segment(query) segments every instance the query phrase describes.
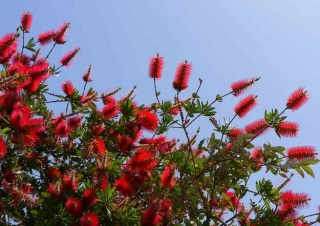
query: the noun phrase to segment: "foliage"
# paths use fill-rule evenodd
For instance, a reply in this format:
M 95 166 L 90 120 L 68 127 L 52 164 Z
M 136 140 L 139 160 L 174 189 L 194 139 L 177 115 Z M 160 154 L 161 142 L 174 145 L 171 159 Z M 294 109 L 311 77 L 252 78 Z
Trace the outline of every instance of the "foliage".
M 311 216 L 319 216 L 318 211 L 308 216 L 300 216 L 298 211 L 310 201 L 309 196 L 285 189 L 286 184 L 294 178 L 294 170 L 303 177 L 307 174 L 314 177 L 311 166 L 317 163 L 315 147 L 305 146 L 286 148 L 266 143 L 260 147 L 253 144 L 256 138 L 265 134 L 268 129 L 273 129 L 280 138 L 284 136 L 296 136 L 299 129 L 297 123 L 285 121 L 287 111 L 296 110 L 308 100 L 308 93 L 300 88 L 290 95 L 282 112 L 275 109 L 266 112 L 263 118 L 247 125 L 244 129 L 232 127 L 235 118 L 242 117 L 256 105 L 256 96 L 250 95 L 241 100 L 234 110 L 235 114 L 230 122 L 219 123 L 214 117 L 216 113 L 215 104 L 224 101 L 227 96 L 240 96 L 245 89 L 257 82 L 259 78 L 247 79 L 233 83 L 230 91 L 223 95 L 217 95 L 213 101 L 203 101 L 199 95 L 202 82 L 200 78 L 198 89 L 183 101 L 179 94 L 187 89 L 192 65 L 186 61 L 179 64 L 173 83 L 176 93 L 173 100 L 160 100 L 160 95 L 155 82 L 162 77 L 163 59 L 159 54 L 151 58 L 149 74 L 154 83 L 156 103 L 138 105 L 133 96 L 134 89 L 122 98 L 116 100 L 115 95 L 119 90 L 101 94 L 88 86 L 91 81 L 91 65 L 83 76 L 84 86 L 81 91 L 73 86 L 72 82 L 67 81 L 62 84 L 62 94 L 51 93 L 47 81 L 61 69 L 69 65 L 80 49 L 74 49 L 60 59 L 61 66 L 52 65 L 48 60 L 54 49 L 66 42 L 65 37 L 69 24 L 65 23 L 56 31 L 48 31 L 26 41 L 31 26 L 32 14 L 26 13 L 22 15 L 21 26 L 14 32 L 0 38 L 0 62 L 2 66 L 0 81 L 0 168 L 0 186 L 1 224 L 7 225 L 216 225 L 311 225 L 316 223 L 319 219 L 309 220 Z M 214 131 L 208 139 L 198 138 L 199 129 L 196 134 L 189 134 L 190 125 L 196 125 L 200 118 L 205 118 Z M 260 175 L 264 172 L 283 177 L 283 183 L 277 187 L 265 178 L 255 182 L 255 190 L 250 187 L 253 175 Z M 65 111 L 55 115 L 49 103 L 65 103 Z M 46 56 L 40 57 L 40 48 L 44 45 L 53 45 Z M 175 138 L 169 138 L 168 133 L 174 129 Z M 18 50 L 18 39 L 22 47 Z

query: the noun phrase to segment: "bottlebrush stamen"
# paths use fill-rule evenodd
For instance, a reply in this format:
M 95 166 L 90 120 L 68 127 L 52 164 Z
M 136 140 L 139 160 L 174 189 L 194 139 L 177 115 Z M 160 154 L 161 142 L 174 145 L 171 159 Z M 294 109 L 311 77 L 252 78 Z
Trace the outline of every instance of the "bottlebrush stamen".
M 250 95 L 243 99 L 236 105 L 234 110 L 236 114 L 240 117 L 244 117 L 251 109 L 257 105 L 256 96 L 252 95 Z
M 163 66 L 164 62 L 163 57 L 161 57 L 158 53 L 156 57 L 152 57 L 150 61 L 149 71 L 149 75 L 151 78 L 160 79 L 162 75 Z
M 181 91 L 187 88 L 188 87 L 188 83 L 191 71 L 191 64 L 186 61 L 180 63 L 177 69 L 173 83 L 173 87 L 178 91 Z
M 307 101 L 309 97 L 307 93 L 303 88 L 299 88 L 290 95 L 288 99 L 286 104 L 287 108 L 293 110 L 293 111 L 298 109 L 299 108 Z

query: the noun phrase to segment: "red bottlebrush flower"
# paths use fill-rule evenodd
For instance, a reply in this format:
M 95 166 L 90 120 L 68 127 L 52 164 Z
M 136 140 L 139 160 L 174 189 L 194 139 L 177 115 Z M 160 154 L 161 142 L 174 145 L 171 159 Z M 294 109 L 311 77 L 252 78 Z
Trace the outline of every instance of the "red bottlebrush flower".
M 7 152 L 7 150 L 5 142 L 1 136 L 0 139 L 0 159 L 4 158 Z
M 118 105 L 111 103 L 106 105 L 105 105 L 102 110 L 102 114 L 104 118 L 104 119 L 108 120 L 116 116 L 120 111 L 120 109 Z
M 32 18 L 32 14 L 31 14 L 28 12 L 25 13 L 24 12 L 21 18 L 21 26 L 24 31 L 29 31 L 30 27 L 31 29 Z
M 286 191 L 282 193 L 280 197 L 280 202 L 281 200 L 282 204 L 291 206 L 294 208 L 298 207 L 302 207 L 306 205 L 310 199 L 307 194 L 304 194 L 294 193 L 291 191 Z
M 64 56 L 60 59 L 60 63 L 65 66 L 68 67 L 70 65 L 71 61 L 76 55 L 79 52 L 80 48 L 75 48 L 75 49 L 69 52 Z
M 98 226 L 100 225 L 100 221 L 98 216 L 94 213 L 90 212 L 85 213 L 81 218 L 80 221 L 80 226 Z
M 105 105 L 109 104 L 112 105 L 116 105 L 117 103 L 116 99 L 111 96 L 109 96 L 104 94 L 100 97 L 102 97 L 103 104 Z
M 138 111 L 137 116 L 137 123 L 141 125 L 142 127 L 143 128 L 150 131 L 155 131 L 157 128 L 158 124 L 158 120 L 157 116 L 153 113 L 146 110 L 140 110 L 142 111 Z
M 72 96 L 74 92 L 74 88 L 71 82 L 69 81 L 65 81 L 67 82 L 63 82 L 62 85 L 62 89 L 64 93 L 68 96 Z
M 91 205 L 99 201 L 99 200 L 95 194 L 95 189 L 91 188 L 87 188 L 89 189 L 85 189 L 82 195 L 83 200 L 84 200 L 87 205 Z
M 92 127 L 92 131 L 95 136 L 97 136 L 101 134 L 105 131 L 105 129 L 104 125 L 95 125 Z
M 159 204 L 155 203 L 154 203 L 150 205 L 146 208 L 142 215 L 141 220 L 142 226 L 153 226 L 158 225 L 161 223 L 162 219 L 162 217 L 159 212 L 160 207 Z
M 67 122 L 67 120 L 61 120 L 57 125 L 55 128 L 55 130 L 56 134 L 62 137 L 68 136 L 68 135 L 70 132 L 70 128 Z
M 160 79 L 162 75 L 163 65 L 164 62 L 163 57 L 159 56 L 159 54 L 158 53 L 156 57 L 152 57 L 150 61 L 149 71 L 149 75 L 151 78 Z
M 64 44 L 66 42 L 65 39 L 65 34 L 70 24 L 71 23 L 64 23 L 55 33 L 52 38 L 54 42 L 55 41 L 58 44 Z
M 53 37 L 55 34 L 55 32 L 53 31 L 47 31 L 43 33 L 38 36 L 38 41 L 39 41 L 41 45 L 45 45 L 51 42 Z
M 159 137 L 151 138 L 143 138 L 138 142 L 141 144 L 161 144 L 167 142 L 167 140 L 165 136 L 157 136 Z
M 287 151 L 287 155 L 290 161 L 293 161 L 295 159 L 299 160 L 299 161 L 303 159 L 310 158 L 315 158 L 316 152 L 314 147 L 308 146 L 302 146 L 298 147 L 293 147 L 288 149 Z
M 65 188 L 67 188 L 74 191 L 78 189 L 77 179 L 76 178 L 76 174 L 73 172 L 72 171 L 69 175 L 65 175 L 62 180 L 62 182 Z
M 175 185 L 175 181 L 173 177 L 174 175 L 174 169 L 172 165 L 171 164 L 167 166 L 163 172 L 160 179 L 160 182 L 164 187 L 169 188 L 173 188 Z
M 253 107 L 257 105 L 256 96 L 252 95 L 250 95 L 243 99 L 236 105 L 234 110 L 236 114 L 240 117 L 244 117 Z
M 246 126 L 245 129 L 246 133 L 255 134 L 253 135 L 258 136 L 264 133 L 269 129 L 269 125 L 267 121 L 264 119 L 260 119 Z
M 68 125 L 69 125 L 70 129 L 76 129 L 81 126 L 81 122 L 82 118 L 81 116 L 76 116 L 71 118 L 70 117 L 67 121 Z
M 172 210 L 172 202 L 170 200 L 166 199 L 164 199 L 163 201 L 162 199 L 160 211 L 163 215 L 170 215 Z
M 186 61 L 180 63 L 177 69 L 173 83 L 173 87 L 178 91 L 181 91 L 187 88 L 188 87 L 188 83 L 191 71 L 191 64 Z
M 33 80 L 34 81 L 38 81 L 39 83 L 46 79 L 50 76 L 49 70 L 49 66 L 50 66 L 48 62 L 43 59 L 40 59 L 36 61 L 34 65 L 28 69 L 28 73 L 29 75 Z
M 260 168 L 262 166 L 263 160 L 263 156 L 262 149 L 259 147 L 255 147 L 251 154 L 250 158 L 253 159 L 256 163 L 256 167 Z
M 82 76 L 84 77 L 82 77 L 85 82 L 87 83 L 93 81 L 91 77 L 91 65 L 89 65 L 87 72 Z
M 93 146 L 95 153 L 99 154 L 97 155 L 102 155 L 104 154 L 106 150 L 103 140 L 99 138 L 95 138 L 90 142 L 94 145 Z
M 55 181 L 59 180 L 63 178 L 63 176 L 60 170 L 56 168 L 49 168 L 48 171 L 48 176 L 51 181 Z
M 298 109 L 299 108 L 307 101 L 309 97 L 307 93 L 303 88 L 299 88 L 290 95 L 288 99 L 286 104 L 287 108 L 293 110 L 293 111 Z
M 152 170 L 154 166 L 156 166 L 158 162 L 154 157 L 155 157 L 155 153 L 148 150 L 148 148 L 140 148 L 142 149 L 138 149 L 135 155 L 131 157 L 129 164 L 132 168 L 133 169 L 139 171 L 148 171 Z
M 127 136 L 123 135 L 119 135 L 117 138 L 118 141 L 117 144 L 118 149 L 122 152 L 125 153 L 130 149 L 131 149 L 132 143 L 133 142 L 131 138 Z
M 4 36 L 4 37 L 0 39 L 0 63 L 7 63 L 17 50 L 18 45 L 17 41 L 17 37 L 15 34 L 11 33 Z
M 127 196 L 133 193 L 135 190 L 131 185 L 131 184 L 127 175 L 123 174 L 122 176 L 115 181 L 114 186 L 115 186 L 117 191 L 121 192 L 124 196 Z
M 82 213 L 84 208 L 83 204 L 79 198 L 73 197 L 68 197 L 65 204 L 66 208 L 66 211 L 70 214 L 75 217 L 77 217 L 81 216 Z
M 237 139 L 238 135 L 243 134 L 246 132 L 241 129 L 237 128 L 233 128 L 229 130 L 228 136 L 229 136 L 231 140 L 233 140 Z
M 297 136 L 298 130 L 299 132 L 299 127 L 297 123 L 292 122 L 288 122 L 285 121 L 281 122 L 280 122 L 278 126 L 277 126 L 275 130 L 278 135 L 280 136 L 289 137 L 293 137 Z
M 246 89 L 252 85 L 261 78 L 253 78 L 251 79 L 246 79 L 235 82 L 231 84 L 231 88 L 234 96 L 237 96 L 241 94 Z
M 60 182 L 56 182 L 58 183 L 51 184 L 48 186 L 47 191 L 50 195 L 51 196 L 54 198 L 58 199 L 61 198 L 62 194 L 62 190 Z

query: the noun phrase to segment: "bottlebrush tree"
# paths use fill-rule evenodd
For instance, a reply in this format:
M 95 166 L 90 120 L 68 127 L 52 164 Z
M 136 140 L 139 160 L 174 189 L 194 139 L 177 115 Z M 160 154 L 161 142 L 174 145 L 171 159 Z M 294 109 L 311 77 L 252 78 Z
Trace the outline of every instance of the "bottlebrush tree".
M 274 146 L 268 143 L 257 145 L 255 139 L 264 135 L 267 130 L 272 130 L 280 137 L 296 137 L 299 129 L 297 122 L 286 121 L 286 113 L 300 108 L 308 99 L 308 92 L 300 87 L 290 95 L 282 110 L 266 111 L 264 116 L 242 128 L 233 127 L 234 120 L 245 116 L 257 103 L 257 95 L 248 95 L 241 99 L 234 109 L 234 116 L 229 123 L 220 123 L 215 118 L 215 105 L 225 100 L 227 96 L 241 96 L 248 87 L 255 84 L 260 78 L 247 79 L 233 83 L 225 95 L 217 95 L 212 101 L 203 101 L 198 94 L 203 81 L 199 79 L 199 87 L 185 100 L 179 95 L 187 89 L 192 68 L 188 61 L 181 62 L 178 66 L 172 85 L 176 92 L 172 100 L 161 100 L 156 81 L 161 78 L 165 60 L 158 54 L 150 59 L 149 78 L 154 85 L 156 103 L 139 105 L 133 97 L 134 89 L 122 98 L 116 98 L 117 91 L 99 94 L 95 89 L 87 87 L 92 80 L 90 66 L 83 76 L 83 87 L 77 88 L 69 81 L 62 82 L 60 94 L 51 92 L 47 81 L 63 67 L 67 67 L 79 51 L 78 47 L 61 58 L 60 65 L 53 65 L 48 60 L 54 49 L 66 42 L 66 34 L 69 24 L 65 23 L 56 31 L 47 31 L 27 41 L 33 16 L 29 13 L 23 13 L 20 26 L 15 33 L 4 34 L 0 40 L 0 62 L 2 66 L 0 82 L 0 182 L 0 221 L 2 225 L 79 225 L 84 226 L 113 225 L 311 225 L 319 222 L 319 210 L 313 210 L 313 214 L 302 216 L 299 212 L 311 199 L 308 194 L 298 193 L 285 185 L 294 178 L 294 173 L 315 176 L 310 166 L 317 163 L 315 147 L 310 146 L 286 147 Z M 206 119 L 213 132 L 211 136 L 204 139 L 190 132 L 190 126 L 199 123 L 199 118 Z M 49 107 L 52 102 L 66 103 L 66 111 L 57 114 Z M 262 176 L 268 173 L 284 180 L 278 187 Z M 51 50 L 45 55 L 40 54 L 40 46 L 51 45 Z M 261 175 L 262 180 L 252 181 L 252 175 Z M 248 185 L 256 183 L 255 190 Z M 173 128 L 175 133 L 169 135 Z

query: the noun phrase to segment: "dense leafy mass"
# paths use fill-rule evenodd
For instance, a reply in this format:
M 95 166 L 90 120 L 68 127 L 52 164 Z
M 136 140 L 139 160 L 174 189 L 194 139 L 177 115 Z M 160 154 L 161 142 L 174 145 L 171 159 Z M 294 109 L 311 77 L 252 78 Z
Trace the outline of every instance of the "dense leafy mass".
M 310 166 L 317 163 L 315 147 L 303 146 L 286 148 L 268 143 L 258 146 L 254 144 L 256 137 L 264 135 L 268 130 L 273 130 L 280 138 L 297 136 L 299 129 L 298 123 L 286 121 L 285 112 L 299 109 L 308 99 L 308 93 L 301 87 L 290 95 L 282 112 L 276 110 L 266 111 L 264 116 L 242 128 L 233 127 L 233 121 L 238 117 L 244 117 L 257 103 L 257 96 L 251 94 L 241 99 L 234 109 L 235 114 L 231 121 L 220 123 L 215 117 L 215 105 L 225 100 L 227 96 L 241 96 L 248 87 L 257 82 L 259 78 L 246 79 L 233 83 L 230 90 L 224 95 L 217 95 L 213 101 L 203 101 L 198 94 L 203 81 L 199 79 L 199 87 L 187 99 L 181 99 L 180 94 L 187 89 L 192 67 L 188 61 L 180 62 L 171 86 L 177 91 L 172 101 L 160 99 L 161 94 L 157 89 L 156 80 L 161 79 L 165 59 L 158 54 L 150 59 L 149 76 L 153 81 L 156 103 L 139 105 L 133 97 L 133 90 L 123 97 L 115 98 L 118 90 L 100 94 L 88 86 L 92 80 L 90 66 L 83 76 L 83 87 L 81 91 L 72 85 L 72 81 L 65 81 L 61 86 L 61 94 L 52 93 L 47 81 L 62 68 L 69 66 L 80 49 L 76 48 L 62 57 L 58 66 L 51 64 L 48 60 L 54 49 L 64 44 L 69 24 L 65 23 L 57 30 L 45 32 L 27 41 L 32 23 L 32 14 L 23 13 L 21 23 L 16 32 L 6 34 L 0 38 L 0 62 L 2 66 L 0 77 L 0 214 L 1 225 L 77 225 L 86 226 L 109 225 L 311 225 L 318 222 L 319 211 L 304 217 L 299 216 L 299 210 L 308 204 L 310 197 L 286 188 L 286 184 L 294 178 L 294 171 L 302 176 L 314 174 Z M 189 132 L 190 125 L 196 125 L 200 117 L 206 119 L 213 132 L 209 138 L 200 139 L 198 130 L 194 135 Z M 284 178 L 280 186 L 274 186 L 270 180 L 252 181 L 252 175 L 263 172 Z M 65 103 L 65 110 L 58 114 L 51 109 L 55 102 Z M 50 51 L 44 56 L 39 50 L 44 45 L 51 45 Z M 256 183 L 255 190 L 248 185 Z M 175 128 L 174 134 L 169 133 Z

